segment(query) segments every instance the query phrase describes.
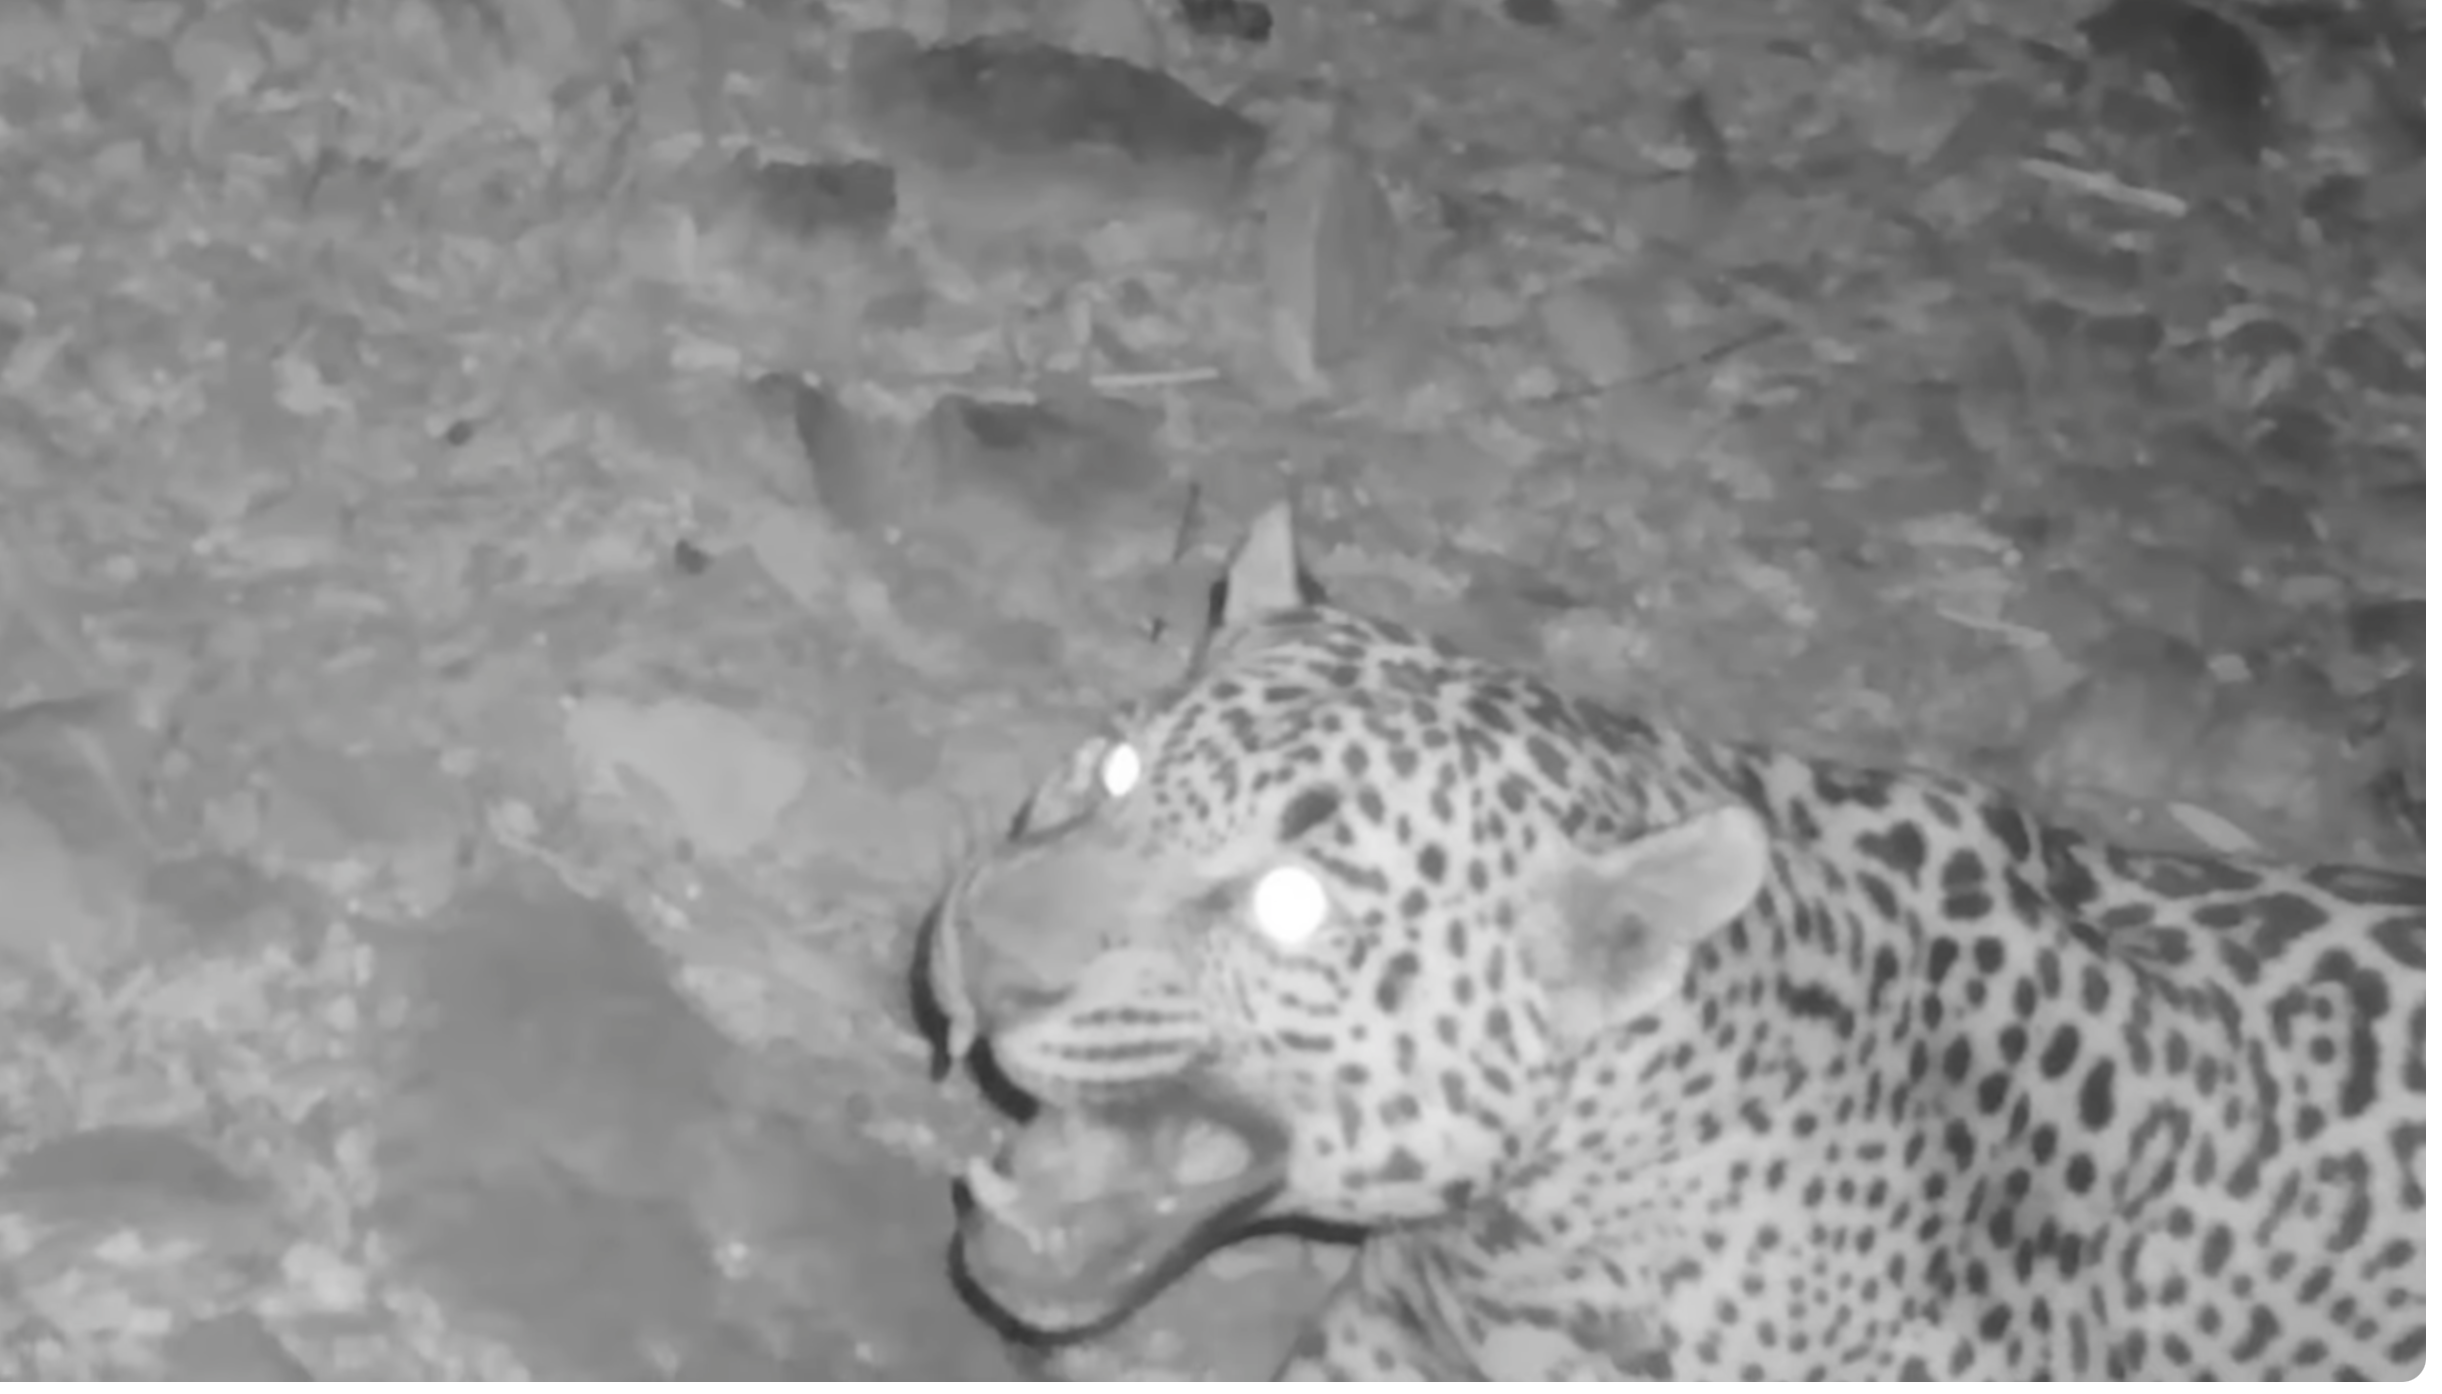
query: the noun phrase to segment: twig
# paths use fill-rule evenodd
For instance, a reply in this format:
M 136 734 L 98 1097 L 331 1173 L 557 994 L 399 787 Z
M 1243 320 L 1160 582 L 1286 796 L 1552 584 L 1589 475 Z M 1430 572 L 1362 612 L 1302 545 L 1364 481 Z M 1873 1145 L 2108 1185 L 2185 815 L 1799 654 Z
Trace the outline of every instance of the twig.
M 2184 200 L 2162 191 L 2134 186 L 2102 173 L 2079 169 L 2042 158 L 2028 157 L 2020 161 L 2021 169 L 2039 179 L 2082 193 L 2169 218 L 2183 217 L 2189 206 Z
M 1095 389 L 1107 391 L 1127 391 L 1186 385 L 1216 380 L 1221 376 L 1219 368 L 1206 367 L 1181 369 L 1093 375 L 1089 380 Z

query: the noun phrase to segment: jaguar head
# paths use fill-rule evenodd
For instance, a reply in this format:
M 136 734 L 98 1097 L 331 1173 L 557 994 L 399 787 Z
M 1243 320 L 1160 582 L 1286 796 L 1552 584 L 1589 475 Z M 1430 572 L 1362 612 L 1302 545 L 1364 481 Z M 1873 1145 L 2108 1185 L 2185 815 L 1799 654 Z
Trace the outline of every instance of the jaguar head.
M 1400 628 L 1312 603 L 1285 506 L 1260 518 L 1231 561 L 1202 651 L 1180 687 L 1080 750 L 1029 799 L 1006 838 L 953 879 L 928 926 L 919 971 L 958 1058 L 980 1042 L 996 1072 L 1039 1107 L 1000 1155 L 971 1167 L 956 1259 L 970 1286 L 1021 1327 L 1049 1337 L 1097 1331 L 1125 1316 L 1216 1246 L 1281 1217 L 1366 1227 L 1445 1216 L 1494 1191 L 1520 1166 L 1590 1040 L 1675 997 L 1695 942 L 1740 912 L 1762 883 L 1762 824 L 1735 801 L 1695 811 L 1633 779 L 1641 727 L 1592 712 L 1523 677 L 1465 658 Z

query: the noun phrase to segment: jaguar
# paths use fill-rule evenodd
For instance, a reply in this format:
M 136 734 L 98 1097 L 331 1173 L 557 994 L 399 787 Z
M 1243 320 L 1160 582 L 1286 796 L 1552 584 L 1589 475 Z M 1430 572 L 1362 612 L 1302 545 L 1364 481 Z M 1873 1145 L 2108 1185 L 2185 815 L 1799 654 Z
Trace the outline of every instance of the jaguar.
M 1115 718 L 1027 798 L 1005 836 L 964 860 L 932 907 L 911 968 L 943 1052 L 1022 1096 L 1024 1122 L 965 1172 L 951 1263 L 980 1313 L 1044 1343 L 1104 1333 L 1232 1239 L 1293 1218 L 1360 1234 L 1351 1264 L 1287 1351 L 1278 1379 L 2404 1377 L 2424 1357 L 2422 873 L 2135 851 L 2038 818 L 1992 788 L 1943 775 L 1831 762 L 1678 731 L 1330 603 L 1300 564 L 1294 511 L 1281 503 L 1253 522 L 1217 581 L 1210 624 L 1182 681 Z

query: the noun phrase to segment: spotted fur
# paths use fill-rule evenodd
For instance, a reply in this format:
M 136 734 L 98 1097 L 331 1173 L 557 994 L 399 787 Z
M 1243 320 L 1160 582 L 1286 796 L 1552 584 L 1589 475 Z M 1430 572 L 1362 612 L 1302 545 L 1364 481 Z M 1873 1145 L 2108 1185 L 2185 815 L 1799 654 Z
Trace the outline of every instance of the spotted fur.
M 948 895 L 931 948 L 931 983 L 1019 1085 L 1056 1110 L 1143 1099 L 1192 1078 L 1266 1117 L 1286 1135 L 1285 1179 L 1268 1208 L 1369 1227 L 1356 1264 L 1289 1357 L 1282 1378 L 2329 1377 L 2406 1375 L 2423 1363 L 2423 881 L 2416 876 L 2133 853 L 2036 820 L 1985 788 L 1932 774 L 1856 768 L 1700 739 L 1580 700 L 1391 624 L 1302 601 L 1286 512 L 1260 523 L 1232 571 L 1227 611 L 1186 681 L 1094 742 Z M 1249 927 L 1248 888 L 1281 864 L 1308 867 L 1330 891 L 1332 920 L 1315 941 L 1288 951 Z M 1107 798 L 1094 773 L 1121 741 L 1142 757 L 1142 781 Z

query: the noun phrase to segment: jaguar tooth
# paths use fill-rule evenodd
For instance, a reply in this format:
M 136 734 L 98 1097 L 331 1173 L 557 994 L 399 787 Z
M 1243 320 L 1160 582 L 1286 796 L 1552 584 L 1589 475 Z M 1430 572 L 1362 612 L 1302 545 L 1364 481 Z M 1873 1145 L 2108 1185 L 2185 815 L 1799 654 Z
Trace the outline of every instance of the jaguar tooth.
M 991 1162 L 979 1157 L 970 1160 L 963 1174 L 963 1178 L 975 1203 L 995 1220 L 1026 1235 L 1032 1243 L 1031 1227 L 1023 1216 L 1020 1189 L 1015 1180 L 1000 1172 Z
M 1236 1177 L 1246 1171 L 1252 1160 L 1252 1154 L 1244 1139 L 1234 1131 L 1200 1120 L 1191 1126 L 1182 1144 L 1176 1179 L 1183 1185 L 1191 1187 L 1203 1186 Z

